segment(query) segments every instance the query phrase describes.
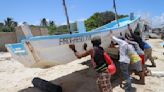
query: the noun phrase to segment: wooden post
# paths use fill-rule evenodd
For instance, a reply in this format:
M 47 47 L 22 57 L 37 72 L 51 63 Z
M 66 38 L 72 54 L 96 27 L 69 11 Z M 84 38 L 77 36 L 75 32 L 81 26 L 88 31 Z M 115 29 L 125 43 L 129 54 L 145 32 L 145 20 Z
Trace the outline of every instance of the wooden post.
M 120 26 L 119 23 L 117 16 L 118 14 L 117 13 L 115 0 L 113 0 L 113 5 L 115 12 L 115 20 L 117 21 L 118 27 Z
M 63 5 L 65 13 L 65 14 L 67 21 L 67 28 L 70 33 L 71 35 L 72 33 L 70 29 L 70 25 L 69 18 L 67 11 L 67 8 L 65 2 L 65 0 L 63 0 Z

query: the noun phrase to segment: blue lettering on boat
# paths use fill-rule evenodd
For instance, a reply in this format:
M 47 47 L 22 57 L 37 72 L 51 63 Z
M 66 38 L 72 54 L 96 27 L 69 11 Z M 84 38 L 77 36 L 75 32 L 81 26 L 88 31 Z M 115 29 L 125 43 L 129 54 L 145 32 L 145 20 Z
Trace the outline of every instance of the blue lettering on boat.
M 59 41 L 59 45 L 68 44 L 72 44 L 82 42 L 89 40 L 91 40 L 91 35 L 87 35 L 89 36 L 82 36 L 76 37 L 64 38 L 60 38 Z

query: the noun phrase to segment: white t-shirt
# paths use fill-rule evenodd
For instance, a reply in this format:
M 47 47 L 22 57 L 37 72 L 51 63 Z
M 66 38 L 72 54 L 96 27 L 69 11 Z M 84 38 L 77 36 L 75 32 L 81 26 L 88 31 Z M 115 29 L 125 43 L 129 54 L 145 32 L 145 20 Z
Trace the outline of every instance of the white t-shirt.
M 119 62 L 130 63 L 130 60 L 126 52 L 127 52 L 128 44 L 128 43 L 122 40 L 117 38 L 118 37 L 112 36 L 112 39 L 116 42 L 118 43 L 119 47 L 119 51 L 120 57 Z

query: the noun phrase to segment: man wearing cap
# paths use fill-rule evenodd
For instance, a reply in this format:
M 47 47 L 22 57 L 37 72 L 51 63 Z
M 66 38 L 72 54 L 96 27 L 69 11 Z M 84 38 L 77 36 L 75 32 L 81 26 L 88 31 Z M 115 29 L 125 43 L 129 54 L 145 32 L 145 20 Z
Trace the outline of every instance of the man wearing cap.
M 107 64 L 104 57 L 104 49 L 100 46 L 101 44 L 101 38 L 98 36 L 96 36 L 92 38 L 91 41 L 91 42 L 93 46 L 93 48 L 87 50 L 86 48 L 87 46 L 85 43 L 84 48 L 85 52 L 81 53 L 77 52 L 77 51 L 74 44 L 69 45 L 70 49 L 73 51 L 74 51 L 75 56 L 78 58 L 87 57 L 85 56 L 91 55 L 91 62 L 96 72 L 97 78 L 97 82 L 96 80 L 98 87 L 99 85 L 99 90 L 100 88 L 101 92 L 112 92 L 112 88 L 110 80 L 111 76 L 112 75 L 108 73 L 107 70 L 108 65 Z

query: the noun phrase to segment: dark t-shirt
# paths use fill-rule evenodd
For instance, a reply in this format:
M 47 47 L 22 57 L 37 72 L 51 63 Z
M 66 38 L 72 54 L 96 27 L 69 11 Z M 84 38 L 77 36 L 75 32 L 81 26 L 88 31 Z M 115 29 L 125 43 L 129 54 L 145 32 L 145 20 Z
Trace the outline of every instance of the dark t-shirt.
M 93 58 L 96 65 L 96 67 L 95 68 L 97 72 L 101 72 L 104 71 L 104 70 L 107 66 L 107 64 L 104 57 L 104 49 L 101 47 L 93 47 Z
M 135 33 L 130 32 L 132 37 L 133 37 L 134 41 L 136 41 L 139 45 L 139 46 L 143 51 L 144 49 L 144 43 L 141 37 L 134 34 Z

